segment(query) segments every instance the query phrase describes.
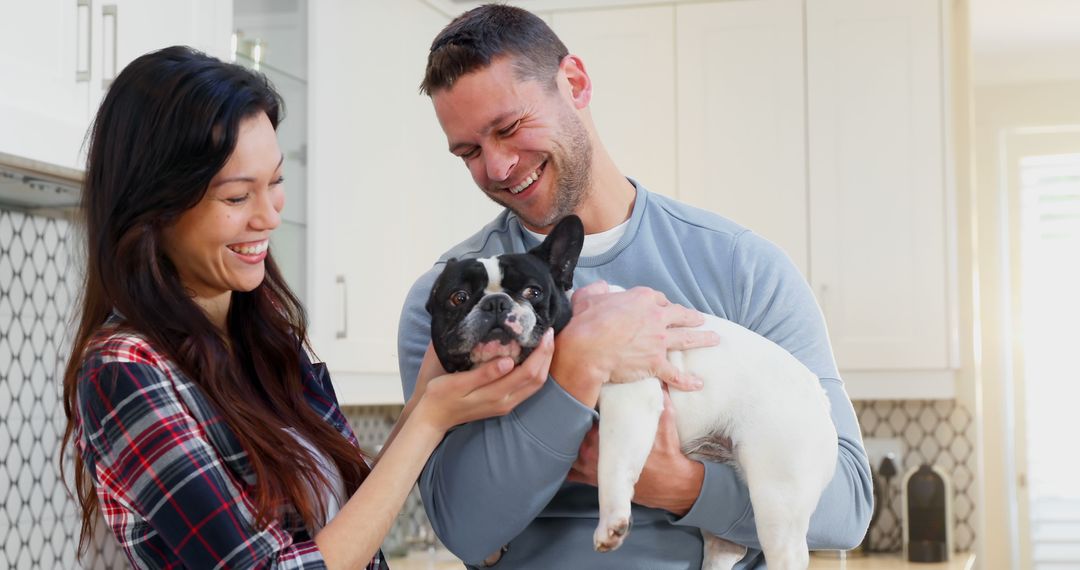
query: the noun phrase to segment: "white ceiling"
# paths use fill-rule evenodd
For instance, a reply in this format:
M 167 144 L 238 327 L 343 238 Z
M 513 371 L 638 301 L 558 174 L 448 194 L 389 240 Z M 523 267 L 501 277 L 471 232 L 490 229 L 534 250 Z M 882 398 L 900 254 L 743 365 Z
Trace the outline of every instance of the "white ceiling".
M 974 67 L 973 76 L 977 83 L 997 83 L 1064 80 L 1080 80 L 1080 0 L 970 0 L 972 50 Z

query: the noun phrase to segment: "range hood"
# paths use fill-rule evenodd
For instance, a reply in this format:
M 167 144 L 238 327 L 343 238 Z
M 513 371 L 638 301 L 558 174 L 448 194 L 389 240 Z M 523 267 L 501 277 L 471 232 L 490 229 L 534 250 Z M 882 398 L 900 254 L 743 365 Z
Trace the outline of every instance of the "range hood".
M 79 206 L 83 175 L 82 171 L 0 152 L 0 208 L 18 210 L 49 215 L 68 215 Z

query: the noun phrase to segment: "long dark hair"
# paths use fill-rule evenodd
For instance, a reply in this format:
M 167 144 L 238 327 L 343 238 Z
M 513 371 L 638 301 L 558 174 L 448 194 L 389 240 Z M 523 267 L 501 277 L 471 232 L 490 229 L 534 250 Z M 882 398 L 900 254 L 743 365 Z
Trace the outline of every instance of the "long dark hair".
M 122 314 L 121 326 L 147 339 L 155 348 L 168 356 L 208 397 L 247 453 L 255 476 L 254 493 L 258 525 L 263 526 L 279 515 L 282 504 L 291 503 L 307 523 L 325 522 L 325 506 L 311 488 L 327 481 L 308 451 L 284 428 L 293 428 L 338 465 L 350 496 L 370 471 L 361 452 L 308 406 L 303 393 L 301 356 L 306 340 L 305 312 L 269 255 L 265 259 L 265 280 L 251 292 L 233 292 L 224 332 L 219 330 L 190 297 L 162 246 L 162 231 L 202 200 L 213 177 L 225 164 L 235 148 L 241 121 L 264 112 L 276 129 L 284 110 L 281 98 L 263 75 L 179 45 L 141 56 L 120 72 L 105 97 L 91 131 L 82 207 L 86 238 L 86 271 L 80 319 L 64 378 L 64 406 L 68 421 L 63 440 L 66 449 L 79 422 L 76 388 L 85 351 L 111 312 Z M 74 453 L 75 491 L 82 510 L 80 552 L 87 546 L 100 507 L 81 453 Z

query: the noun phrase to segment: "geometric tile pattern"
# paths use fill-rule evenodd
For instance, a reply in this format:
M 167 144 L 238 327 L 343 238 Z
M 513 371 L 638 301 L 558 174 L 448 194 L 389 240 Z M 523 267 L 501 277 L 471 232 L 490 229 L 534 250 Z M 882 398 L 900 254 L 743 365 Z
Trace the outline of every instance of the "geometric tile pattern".
M 975 488 L 976 458 L 974 450 L 973 418 L 969 411 L 950 400 L 917 400 L 901 401 L 883 400 L 879 401 L 855 401 L 854 405 L 864 437 L 887 438 L 898 438 L 904 443 L 905 449 L 902 464 L 905 470 L 926 463 L 939 466 L 950 476 L 953 493 L 953 536 L 955 549 L 961 553 L 975 550 L 975 514 L 977 493 Z M 889 481 L 889 496 L 872 528 L 871 543 L 874 551 L 900 551 L 902 547 L 902 528 L 900 522 L 902 472 Z M 878 471 L 879 465 L 872 465 L 874 472 Z
M 77 522 L 76 508 L 61 480 L 57 455 L 66 420 L 63 413 L 61 379 L 69 345 L 72 319 L 80 273 L 70 253 L 72 226 L 66 219 L 40 216 L 0 209 L 0 462 L 0 543 L 3 547 L 0 567 L 21 569 L 38 568 L 76 568 Z M 82 565 L 92 568 L 121 568 L 125 565 L 114 540 L 103 534 L 89 551 Z

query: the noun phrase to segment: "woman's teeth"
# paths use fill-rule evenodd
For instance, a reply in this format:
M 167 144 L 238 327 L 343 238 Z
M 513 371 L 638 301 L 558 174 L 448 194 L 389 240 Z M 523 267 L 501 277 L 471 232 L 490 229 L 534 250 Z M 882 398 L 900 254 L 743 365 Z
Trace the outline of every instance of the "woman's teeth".
M 227 247 L 235 252 L 245 255 L 256 255 L 260 254 L 266 250 L 268 246 L 268 240 L 252 245 L 239 246 L 231 245 Z
M 539 178 L 541 170 L 541 168 L 539 168 L 535 171 L 521 183 L 514 187 L 509 189 L 510 192 L 515 195 L 520 193 L 523 191 Z

